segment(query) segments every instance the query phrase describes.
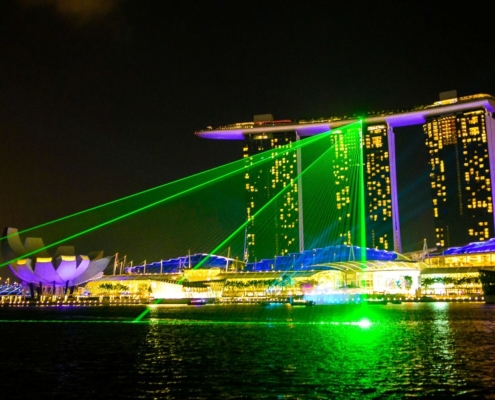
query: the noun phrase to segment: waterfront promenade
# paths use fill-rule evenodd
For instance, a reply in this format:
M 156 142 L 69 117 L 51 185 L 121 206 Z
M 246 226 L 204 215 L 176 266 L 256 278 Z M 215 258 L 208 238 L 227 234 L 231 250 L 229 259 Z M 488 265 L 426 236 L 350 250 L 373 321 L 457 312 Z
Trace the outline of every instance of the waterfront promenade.
M 485 302 L 485 296 L 481 293 L 477 295 L 455 296 L 448 296 L 444 295 L 415 297 L 411 296 L 391 295 L 361 295 L 357 294 L 351 295 L 310 295 L 298 297 L 295 302 L 288 297 L 284 296 L 266 298 L 268 297 L 196 298 L 170 299 L 158 299 L 146 297 L 130 296 L 100 296 L 96 297 L 74 296 L 42 296 L 38 299 L 33 299 L 20 295 L 8 295 L 0 296 L 0 307 L 23 307 L 70 306 L 74 307 L 85 306 L 124 306 L 153 304 L 158 305 L 188 305 L 197 306 L 211 304 L 221 305 L 236 304 L 259 304 L 263 305 L 274 304 L 302 305 L 303 301 L 310 302 L 314 305 L 363 304 L 388 304 L 430 302 L 455 302 L 459 303 L 474 302 Z

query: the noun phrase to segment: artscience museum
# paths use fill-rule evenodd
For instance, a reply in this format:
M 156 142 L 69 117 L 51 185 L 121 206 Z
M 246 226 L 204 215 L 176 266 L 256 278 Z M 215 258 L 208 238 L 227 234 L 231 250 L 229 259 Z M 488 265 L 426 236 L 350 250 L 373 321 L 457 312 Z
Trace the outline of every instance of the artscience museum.
M 9 265 L 12 272 L 22 283 L 24 293 L 29 295 L 33 298 L 43 295 L 64 295 L 73 293 L 76 287 L 103 276 L 103 271 L 108 265 L 112 257 L 103 257 L 103 252 L 99 251 L 86 255 L 77 255 L 73 246 L 61 246 L 57 248 L 53 255 L 49 254 L 42 238 L 26 238 L 25 243 L 21 242 L 17 229 L 13 228 L 6 228 L 3 235 L 1 248 L 3 258 L 9 261 Z

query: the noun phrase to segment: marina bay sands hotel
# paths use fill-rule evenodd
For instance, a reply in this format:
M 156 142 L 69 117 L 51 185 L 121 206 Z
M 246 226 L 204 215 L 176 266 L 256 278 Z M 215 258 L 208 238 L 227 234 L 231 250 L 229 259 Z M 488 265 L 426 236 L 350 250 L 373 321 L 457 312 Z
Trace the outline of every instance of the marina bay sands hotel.
M 194 132 L 199 138 L 242 141 L 245 159 L 261 152 L 272 150 L 361 121 L 361 143 L 364 178 L 364 194 L 367 246 L 378 249 L 402 252 L 398 198 L 395 129 L 412 125 L 421 126 L 424 133 L 424 143 L 429 155 L 428 159 L 431 196 L 434 224 L 435 246 L 440 249 L 456 246 L 463 246 L 471 242 L 482 241 L 495 237 L 494 193 L 495 171 L 495 97 L 485 94 L 458 97 L 456 91 L 442 92 L 438 102 L 406 111 L 384 113 L 360 118 L 336 118 L 294 121 L 290 120 L 276 120 L 269 114 L 255 116 L 253 122 L 238 123 Z M 283 227 L 297 227 L 301 230 L 302 214 L 292 212 L 292 224 L 283 224 L 277 233 L 275 254 L 287 254 L 301 250 L 299 234 L 294 229 L 284 232 Z M 300 169 L 297 155 L 289 160 L 274 163 L 272 167 L 267 169 L 273 180 L 294 178 Z M 259 175 L 246 173 L 247 203 L 247 216 L 252 215 L 258 206 L 252 194 L 259 183 Z M 247 232 L 247 240 L 255 245 L 255 232 Z M 280 209 L 280 214 L 287 218 L 287 210 Z M 323 179 L 322 184 L 331 184 L 333 178 L 329 177 L 326 183 Z M 294 198 L 303 201 L 295 192 Z M 292 190 L 297 192 L 297 184 Z

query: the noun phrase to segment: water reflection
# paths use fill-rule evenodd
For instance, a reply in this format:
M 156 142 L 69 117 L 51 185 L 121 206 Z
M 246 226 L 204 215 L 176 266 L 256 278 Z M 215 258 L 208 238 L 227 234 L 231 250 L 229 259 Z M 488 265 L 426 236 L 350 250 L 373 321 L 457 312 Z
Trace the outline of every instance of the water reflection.
M 131 323 L 143 310 L 97 309 L 86 322 L 84 315 L 79 315 L 77 324 L 70 321 L 65 311 L 57 317 L 58 311 L 40 314 L 40 319 L 49 317 L 50 323 L 36 323 L 2 322 L 0 340 L 10 345 L 3 347 L 0 362 L 3 394 L 9 394 L 8 398 L 45 398 L 55 394 L 59 397 L 79 398 L 204 399 L 274 398 L 289 399 L 365 399 L 414 397 L 429 398 L 495 398 L 495 383 L 493 369 L 495 362 L 495 308 L 483 304 L 429 303 L 403 303 L 399 305 L 374 306 L 356 305 L 299 307 L 225 306 L 183 307 L 151 307 L 140 323 Z M 31 397 L 27 389 L 20 394 L 15 379 L 26 371 L 31 371 L 29 377 L 38 389 Z M 114 323 L 88 323 L 95 319 Z M 43 346 L 33 339 L 33 335 L 43 340 Z
M 137 370 L 144 379 L 140 380 L 140 389 L 150 395 L 163 395 L 174 393 L 195 398 L 234 398 L 243 396 L 261 398 L 339 398 L 436 397 L 450 397 L 455 394 L 474 395 L 488 390 L 493 381 L 480 375 L 473 381 L 473 354 L 465 352 L 466 337 L 456 337 L 455 332 L 466 331 L 466 319 L 459 318 L 457 305 L 449 303 L 414 304 L 410 303 L 393 308 L 356 306 L 344 307 L 316 307 L 312 309 L 278 308 L 224 308 L 219 315 L 212 307 L 203 314 L 186 307 L 183 311 L 158 308 L 150 311 L 150 322 L 143 345 L 140 349 Z M 485 333 L 494 327 L 484 320 Z M 485 360 L 477 359 L 476 366 L 485 365 Z M 491 363 L 495 361 L 492 351 L 490 355 Z M 494 351 L 494 342 L 489 346 Z

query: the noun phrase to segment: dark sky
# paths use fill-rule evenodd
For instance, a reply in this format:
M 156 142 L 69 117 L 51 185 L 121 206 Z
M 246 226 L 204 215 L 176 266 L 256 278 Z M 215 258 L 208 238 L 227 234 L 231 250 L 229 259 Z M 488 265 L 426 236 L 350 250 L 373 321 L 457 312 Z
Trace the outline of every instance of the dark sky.
M 207 127 L 252 120 L 254 114 L 271 113 L 278 119 L 298 119 L 407 108 L 434 102 L 442 91 L 457 90 L 459 95 L 479 93 L 495 94 L 495 52 L 492 14 L 481 5 L 437 6 L 431 2 L 361 1 L 334 2 L 240 1 L 58 0 L 4 0 L 0 2 L 0 146 L 3 173 L 0 178 L 0 225 L 24 229 L 241 158 L 241 142 L 212 141 L 195 137 L 193 132 Z

